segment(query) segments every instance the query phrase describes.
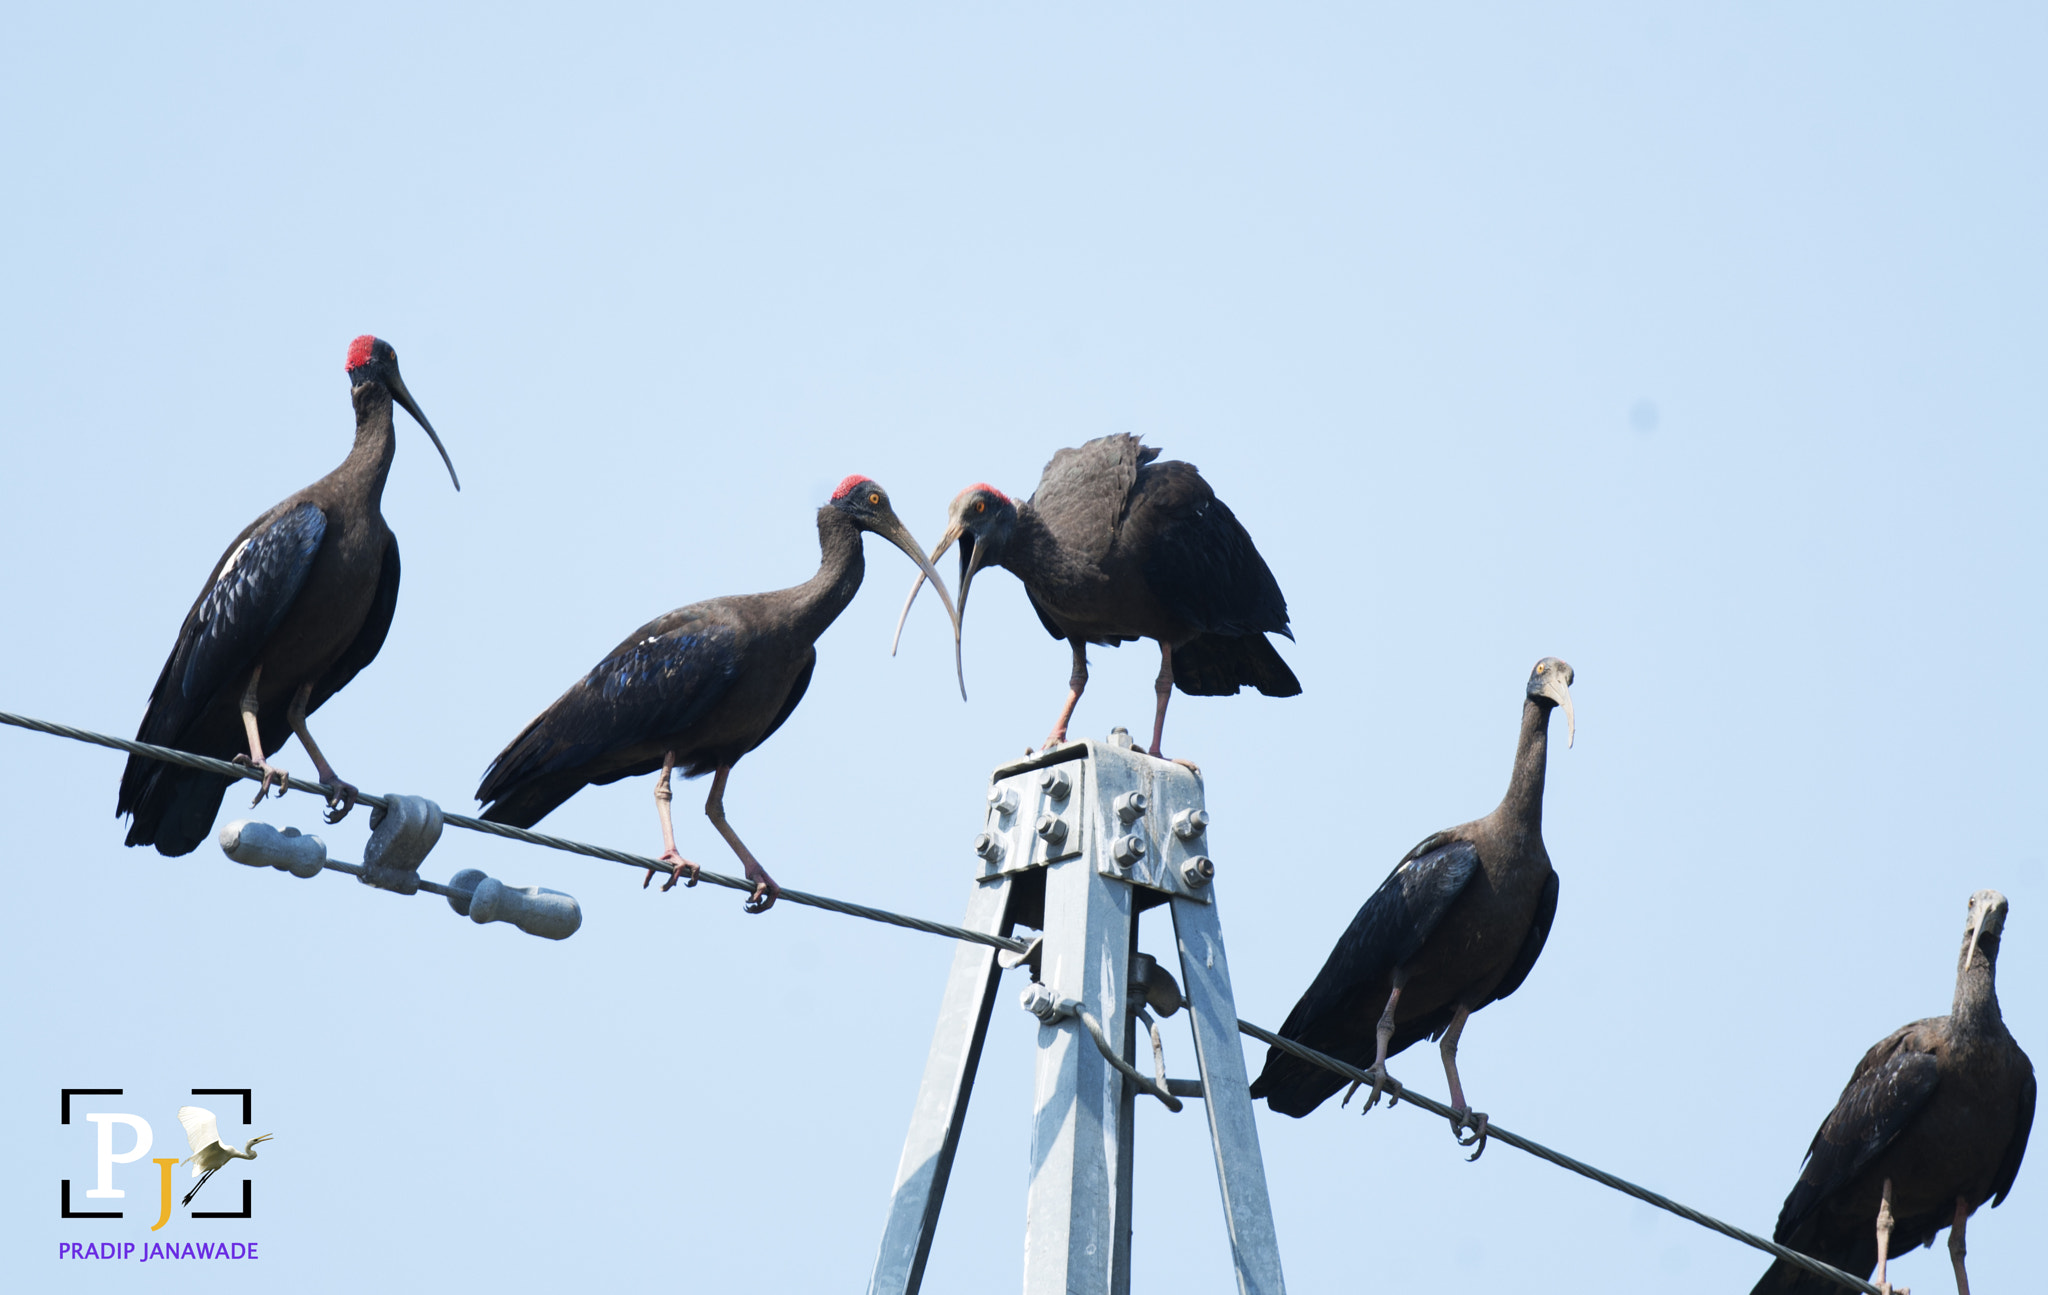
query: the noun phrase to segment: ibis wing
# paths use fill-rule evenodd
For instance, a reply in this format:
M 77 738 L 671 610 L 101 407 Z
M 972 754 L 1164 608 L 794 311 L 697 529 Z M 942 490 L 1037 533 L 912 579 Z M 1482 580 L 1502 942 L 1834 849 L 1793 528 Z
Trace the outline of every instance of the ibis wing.
M 1055 452 L 1028 503 L 1066 547 L 1098 563 L 1107 555 L 1121 526 L 1141 467 L 1159 456 L 1159 449 L 1142 445 L 1138 437 L 1128 434 L 1114 434 Z
M 365 622 L 350 645 L 316 684 L 309 701 L 308 712 L 315 711 L 330 697 L 344 687 L 379 654 L 394 617 L 400 582 L 400 558 L 397 540 L 394 536 L 389 542 L 382 561 L 378 584 Z
M 178 1109 L 177 1116 L 186 1133 L 191 1150 L 195 1156 L 218 1141 L 217 1116 L 209 1110 L 193 1106 L 183 1106 Z
M 1360 909 L 1312 983 L 1283 1024 L 1280 1034 L 1314 1046 L 1330 1029 L 1356 1029 L 1355 997 L 1416 956 L 1479 866 L 1477 847 L 1436 833 L 1409 852 Z
M 1555 914 L 1558 897 L 1558 877 L 1553 869 L 1545 880 L 1534 919 L 1517 956 L 1490 997 L 1488 1003 L 1506 998 L 1518 989 L 1529 973 L 1545 945 Z
M 1146 465 L 1137 475 L 1120 543 L 1141 545 L 1146 583 L 1174 615 L 1205 633 L 1232 636 L 1269 632 L 1291 636 L 1284 595 L 1248 533 L 1190 463 L 1170 461 Z
M 2000 1204 L 2011 1189 L 2025 1153 L 2036 1105 L 2037 1082 L 2030 1072 L 2021 1094 L 2017 1131 L 2009 1143 L 2002 1159 L 1994 1188 L 1993 1206 Z
M 138 734 L 139 740 L 175 744 L 182 732 L 223 686 L 242 681 L 253 669 L 271 632 L 286 615 L 304 584 L 325 535 L 326 517 L 315 504 L 302 503 L 258 520 L 224 555 L 185 620 L 176 644 L 163 669 Z
M 502 800 L 523 781 L 586 769 L 591 781 L 611 781 L 625 772 L 606 767 L 603 760 L 663 737 L 684 732 L 723 697 L 742 666 L 737 636 L 729 625 L 713 621 L 690 607 L 669 614 L 637 630 L 539 716 L 503 750 L 486 773 L 476 794 L 479 802 Z
M 1916 1035 L 1931 1022 L 1917 1022 L 1896 1032 L 1868 1050 L 1812 1141 L 1799 1180 L 1785 1201 L 1774 1236 L 1782 1245 L 1822 1201 L 1849 1184 L 1858 1172 L 1895 1140 L 1931 1096 L 1940 1078 L 1936 1056 L 1918 1046 Z

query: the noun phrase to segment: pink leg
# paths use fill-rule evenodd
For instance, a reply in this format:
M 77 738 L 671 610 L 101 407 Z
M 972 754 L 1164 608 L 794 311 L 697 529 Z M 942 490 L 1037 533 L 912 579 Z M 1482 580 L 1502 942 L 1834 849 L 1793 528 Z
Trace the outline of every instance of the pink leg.
M 1452 1099 L 1452 1107 L 1462 1118 L 1454 1117 L 1451 1125 L 1461 1146 L 1472 1146 L 1476 1148 L 1469 1160 L 1477 1160 L 1486 1146 L 1488 1119 L 1485 1114 L 1472 1112 L 1465 1100 L 1455 1062 L 1456 1047 L 1471 1010 L 1461 1004 L 1439 1044 Z M 1464 1130 L 1469 1127 L 1473 1130 L 1471 1138 L 1464 1137 Z
M 1878 1254 L 1875 1283 L 1880 1289 L 1893 1295 L 1908 1295 L 1904 1290 L 1895 1291 L 1887 1281 L 1888 1252 L 1894 1221 L 1891 1205 L 1894 1185 L 1889 1177 L 1883 1183 L 1876 1227 Z
M 670 751 L 665 754 L 654 792 L 663 838 L 664 849 L 659 861 L 673 865 L 669 878 L 662 888 L 665 893 L 687 876 L 687 885 L 697 885 L 697 874 L 701 866 L 682 857 L 676 847 L 671 818 L 671 776 L 675 762 L 675 753 Z M 643 891 L 652 880 L 657 870 L 650 868 L 643 882 Z
M 1153 734 L 1149 752 L 1154 757 L 1162 757 L 1161 745 L 1164 721 L 1173 686 L 1172 651 L 1170 644 L 1161 641 L 1162 666 L 1155 682 L 1157 701 Z
M 324 819 L 329 824 L 338 823 L 355 805 L 360 794 L 358 788 L 339 777 L 324 757 L 306 725 L 306 713 L 312 689 L 310 681 L 300 687 L 287 713 L 288 723 L 313 761 L 322 782 L 330 788 Z
M 1085 641 L 1078 638 L 1071 640 L 1073 664 L 1070 680 L 1070 692 L 1051 732 L 1041 749 L 1049 749 L 1064 742 L 1073 712 L 1085 688 L 1088 678 Z
M 1965 1252 L 1965 1227 L 1970 1210 L 1967 1201 L 1958 1196 L 1949 1244 L 1959 1295 L 1969 1295 L 1969 1285 L 1964 1262 Z
M 1367 1071 L 1373 1078 L 1372 1090 L 1368 1101 L 1362 1106 L 1361 1113 L 1371 1110 L 1376 1105 L 1387 1085 L 1393 1083 L 1385 1068 L 1391 1041 L 1396 1028 L 1395 1013 L 1407 975 L 1398 968 L 1394 976 L 1394 983 L 1377 1029 L 1376 1058 Z M 1358 1081 L 1354 1081 L 1339 1106 L 1345 1106 L 1360 1085 Z M 1390 1107 L 1399 1101 L 1399 1086 L 1396 1082 L 1390 1103 Z
M 259 685 L 262 667 L 259 663 L 251 675 L 239 704 L 249 750 L 246 754 L 236 756 L 234 763 L 250 766 L 261 771 L 262 775 L 258 793 L 251 802 L 252 806 L 260 803 L 273 784 L 277 785 L 277 796 L 282 797 L 288 788 L 289 777 L 288 772 L 266 760 L 263 752 L 258 721 Z
M 730 765 L 721 765 L 716 770 L 711 791 L 706 803 L 706 812 L 714 826 L 744 864 L 746 878 L 755 883 L 755 889 L 744 907 L 748 913 L 762 913 L 771 907 L 780 893 L 779 887 L 754 857 L 729 825 L 723 812 L 722 795 L 730 770 Z

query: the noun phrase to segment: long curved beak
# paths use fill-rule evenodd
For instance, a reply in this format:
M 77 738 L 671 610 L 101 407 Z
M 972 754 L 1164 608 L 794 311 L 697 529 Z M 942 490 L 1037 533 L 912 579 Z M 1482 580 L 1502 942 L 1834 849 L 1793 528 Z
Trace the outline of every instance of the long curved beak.
M 912 600 L 925 579 L 929 579 L 943 603 L 952 626 L 956 645 L 956 671 L 959 658 L 960 616 L 953 599 L 932 562 L 945 549 L 943 544 L 934 552 L 933 559 L 927 559 L 910 533 L 900 520 L 892 515 L 878 526 L 877 533 L 894 543 L 907 554 L 921 571 L 911 591 Z M 907 616 L 910 604 L 907 600 L 897 627 L 896 639 L 900 641 L 903 619 Z M 892 641 L 892 656 L 897 645 Z M 964 679 L 961 685 L 964 699 Z
M 1551 699 L 1561 707 L 1566 715 L 1568 726 L 1568 749 L 1575 743 L 1575 722 L 1573 710 L 1573 703 L 1568 687 L 1559 672 L 1552 672 L 1546 679 L 1542 688 L 1543 695 Z
M 982 564 L 969 561 L 969 553 L 979 553 L 980 549 L 962 526 L 955 522 L 947 530 L 931 554 L 929 563 L 920 561 L 922 572 L 915 580 L 907 596 L 899 617 L 892 640 L 891 655 L 895 655 L 908 614 L 928 575 L 944 597 L 944 586 L 940 583 L 933 566 L 957 540 L 962 541 L 962 583 L 957 611 L 948 603 L 953 622 L 956 654 L 956 676 L 963 701 L 967 700 L 964 678 L 964 665 L 961 643 L 961 633 L 967 588 L 973 573 Z
M 1973 918 L 1965 952 L 1963 970 L 1967 971 L 1974 960 L 1987 910 L 1985 906 L 1977 906 Z
M 389 378 L 394 397 L 426 432 L 439 452 L 451 476 L 451 480 L 459 493 L 461 487 L 451 459 L 430 423 L 410 394 L 394 364 Z

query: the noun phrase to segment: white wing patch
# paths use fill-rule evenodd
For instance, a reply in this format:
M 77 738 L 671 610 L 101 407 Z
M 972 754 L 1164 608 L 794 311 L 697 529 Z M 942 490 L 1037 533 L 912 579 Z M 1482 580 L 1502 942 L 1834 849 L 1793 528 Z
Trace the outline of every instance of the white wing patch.
M 178 1109 L 178 1117 L 185 1130 L 192 1152 L 196 1155 L 218 1141 L 217 1118 L 213 1112 L 194 1106 L 185 1106 Z

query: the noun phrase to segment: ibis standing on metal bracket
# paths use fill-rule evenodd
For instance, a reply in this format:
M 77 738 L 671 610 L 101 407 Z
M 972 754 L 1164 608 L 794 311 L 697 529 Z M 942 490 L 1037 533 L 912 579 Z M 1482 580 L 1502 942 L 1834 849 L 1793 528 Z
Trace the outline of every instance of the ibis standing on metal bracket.
M 327 820 L 336 823 L 354 805 L 358 790 L 337 775 L 308 731 L 305 720 L 376 657 L 391 625 L 400 583 L 399 545 L 380 512 L 381 495 L 395 454 L 393 401 L 403 406 L 433 440 L 459 490 L 452 461 L 407 389 L 390 344 L 365 334 L 350 345 L 346 362 L 357 419 L 355 445 L 338 468 L 258 517 L 227 547 L 186 617 L 139 726 L 137 740 L 253 765 L 263 773 L 256 800 L 275 783 L 283 795 L 285 774 L 266 757 L 296 734 L 330 792 Z M 167 857 L 189 853 L 208 835 L 230 779 L 132 755 L 122 777 L 116 814 L 132 815 L 126 845 L 153 845 Z
M 1159 643 L 1163 663 L 1155 683 L 1156 711 L 1149 753 L 1160 757 L 1165 713 L 1174 686 L 1191 695 L 1231 695 L 1248 685 L 1273 698 L 1299 695 L 1302 687 L 1265 634 L 1292 636 L 1283 593 L 1247 532 L 1190 463 L 1156 460 L 1161 451 L 1120 433 L 1059 451 L 1046 467 L 1034 495 L 1021 505 L 986 483 L 970 487 L 955 498 L 934 562 L 957 540 L 961 544 L 959 610 L 963 619 L 971 579 L 984 565 L 1002 565 L 1018 577 L 1047 632 L 1072 646 L 1070 690 L 1045 746 L 1065 742 L 1068 724 L 1087 681 L 1086 647 L 1150 638 Z M 902 614 L 906 616 L 920 586 L 914 584 Z M 956 661 L 964 697 L 964 666 Z
M 1810 1144 L 1800 1178 L 1783 1205 L 1773 1239 L 1853 1274 L 1876 1274 L 1878 1287 L 1887 1289 L 1887 1258 L 1933 1242 L 1945 1226 L 1959 1295 L 1970 1293 L 1964 1262 L 1966 1220 L 1987 1200 L 1996 1207 L 2012 1188 L 2027 1145 L 2038 1091 L 2033 1067 L 2003 1023 L 1995 989 L 1995 968 L 2009 902 L 1995 889 L 1972 894 L 1950 1015 L 1914 1021 L 1869 1049 Z M 1752 1295 L 1832 1291 L 1840 1288 L 1779 1260 L 1759 1280 Z
M 662 861 L 673 866 L 664 891 L 699 869 L 676 849 L 670 811 L 671 773 L 679 768 L 685 778 L 715 773 L 705 813 L 741 862 L 754 888 L 746 910 L 761 913 L 773 904 L 779 888 L 725 819 L 722 797 L 732 766 L 776 731 L 801 701 L 816 663 L 815 642 L 852 600 L 864 576 L 862 533 L 876 533 L 900 547 L 936 583 L 957 631 L 952 599 L 879 485 L 863 475 L 846 477 L 816 515 L 822 562 L 816 575 L 802 585 L 770 593 L 712 599 L 673 611 L 635 630 L 506 746 L 487 770 L 476 793 L 485 820 L 529 828 L 584 787 L 660 770 L 654 793 L 663 839 Z
M 1141 755 L 1119 729 L 1108 744 L 1084 741 L 998 767 L 991 778 L 984 832 L 973 843 L 979 863 L 963 927 L 1003 937 L 1020 925 L 1043 932 L 1019 955 L 964 941 L 958 945 L 899 1168 L 870 1295 L 909 1295 L 921 1286 L 1003 969 L 1025 964 L 1034 976 L 1022 1003 L 1039 1021 L 1023 1285 L 1026 1295 L 1126 1295 L 1131 1288 L 1135 1104 L 1142 1093 L 1179 1113 L 1184 1097 L 1201 1098 L 1215 1158 L 1238 1291 L 1254 1295 L 1281 1295 L 1284 1285 L 1215 897 L 1201 781 L 1192 770 Z M 1186 1006 L 1199 1079 L 1167 1079 L 1162 1041 L 1146 1008 L 1166 1015 Z M 1136 946 L 1141 911 L 1170 904 L 1184 988 Z M 1134 1063 L 1136 1021 L 1151 1027 L 1151 1074 Z
M 1554 657 L 1535 665 L 1526 686 L 1513 772 L 1504 801 L 1484 818 L 1428 837 L 1411 849 L 1357 914 L 1313 982 L 1287 1017 L 1278 1034 L 1353 1065 L 1366 1067 L 1376 1080 L 1365 1110 L 1376 1104 L 1387 1081 L 1386 1059 L 1423 1038 L 1439 1039 L 1460 1142 L 1484 1153 L 1487 1116 L 1469 1110 L 1454 1059 L 1469 1014 L 1516 991 L 1541 953 L 1555 913 L 1559 885 L 1540 834 L 1551 710 L 1562 704 L 1572 730 L 1571 666 Z M 1345 1085 L 1341 1077 L 1271 1047 L 1253 1093 L 1280 1114 L 1303 1117 Z

